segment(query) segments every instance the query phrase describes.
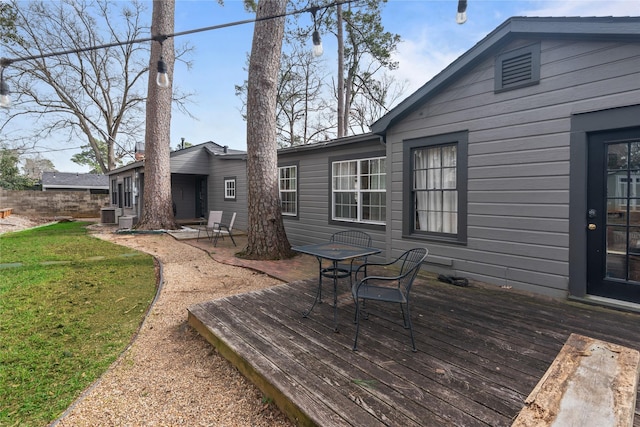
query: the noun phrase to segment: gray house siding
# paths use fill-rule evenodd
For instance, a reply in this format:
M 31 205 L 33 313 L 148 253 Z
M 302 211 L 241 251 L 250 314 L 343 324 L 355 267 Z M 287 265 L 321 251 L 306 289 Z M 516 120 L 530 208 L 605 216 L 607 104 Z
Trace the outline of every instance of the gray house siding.
M 196 188 L 195 181 L 198 176 L 172 173 L 171 178 L 171 184 L 172 200 L 174 204 L 176 219 L 192 219 L 197 218 L 200 216 L 196 211 Z
M 209 153 L 205 150 L 203 146 L 196 146 L 174 152 L 171 158 L 171 174 L 177 174 L 207 175 L 209 172 Z
M 351 159 L 365 158 L 385 155 L 385 147 L 375 135 L 362 141 L 346 144 L 319 144 L 315 147 L 281 150 L 278 156 L 279 166 L 297 165 L 298 177 L 298 213 L 297 217 L 283 216 L 284 224 L 289 242 L 293 245 L 301 245 L 315 243 L 328 240 L 334 232 L 350 229 L 359 229 L 371 235 L 374 247 L 387 248 L 386 227 L 382 225 L 374 225 L 331 220 L 331 165 L 333 161 Z M 387 169 L 387 187 L 390 182 L 389 173 L 390 169 Z
M 432 96 L 396 124 L 386 129 L 388 156 L 393 171 L 388 216 L 391 220 L 390 238 L 393 256 L 413 246 L 424 245 L 429 249 L 435 271 L 448 270 L 452 273 L 495 284 L 509 286 L 557 297 L 566 297 L 569 289 L 569 215 L 571 118 L 573 114 L 635 104 L 640 98 L 640 45 L 620 42 L 536 39 L 514 40 L 493 52 L 443 90 Z M 402 235 L 403 210 L 405 206 L 403 175 L 395 172 L 403 170 L 403 143 L 407 140 L 468 130 L 467 245 L 456 245 Z M 541 64 L 539 84 L 498 93 L 494 92 L 495 54 L 540 42 Z
M 223 220 L 227 221 L 234 212 L 236 212 L 236 217 L 234 225 L 234 229 L 246 231 L 248 222 L 247 199 L 246 161 L 244 156 L 237 156 L 229 157 L 212 155 L 211 158 L 209 179 L 208 182 L 208 190 L 209 210 L 223 210 Z M 225 178 L 235 178 L 236 182 L 236 200 L 225 200 L 225 189 L 224 184 Z
M 204 145 L 199 145 L 172 152 L 170 159 L 171 181 L 172 200 L 175 210 L 175 218 L 179 220 L 192 220 L 201 216 L 197 200 L 198 196 L 197 192 L 198 184 L 209 172 L 209 154 Z

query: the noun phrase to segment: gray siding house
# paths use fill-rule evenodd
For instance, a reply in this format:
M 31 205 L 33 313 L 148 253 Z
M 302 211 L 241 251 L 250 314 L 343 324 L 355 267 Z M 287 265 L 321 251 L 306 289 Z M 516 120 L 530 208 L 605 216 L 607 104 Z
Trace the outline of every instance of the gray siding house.
M 171 152 L 170 161 L 172 196 L 176 220 L 184 222 L 193 222 L 202 217 L 206 217 L 209 210 L 222 210 L 228 213 L 237 212 L 234 228 L 246 230 L 247 218 L 246 187 L 246 152 L 230 149 L 210 141 Z M 144 159 L 109 172 L 110 194 L 111 208 L 116 210 L 116 217 L 123 216 L 133 217 L 134 224 L 143 212 L 144 206 L 142 194 L 144 193 Z
M 372 126 L 369 134 L 278 150 L 279 182 L 283 216 L 289 242 L 294 245 L 318 242 L 343 229 L 358 228 L 371 233 L 375 246 L 383 250 L 380 256 L 390 260 L 411 247 L 424 246 L 430 250 L 424 269 L 559 298 L 569 298 L 638 309 L 640 302 L 640 18 L 535 18 L 511 17 Z M 238 211 L 240 228 L 246 228 L 246 153 L 227 151 L 217 144 L 207 143 L 172 153 L 173 194 L 177 218 L 201 217 L 208 210 Z M 111 192 L 120 194 L 120 185 L 127 174 L 136 181 L 143 173 L 141 163 L 111 172 Z M 134 194 L 132 210 L 141 209 Z M 111 196 L 115 206 L 123 198 Z
M 640 196 L 640 183 L 635 177 L 640 170 L 640 18 L 515 18 L 509 19 L 372 126 L 371 131 L 384 139 L 388 153 L 387 238 L 392 256 L 413 246 L 426 246 L 443 271 L 497 285 L 506 286 L 562 298 L 570 297 L 614 304 L 640 303 L 640 218 L 637 201 Z
M 382 248 L 390 248 L 390 243 L 387 238 L 387 189 L 388 179 L 386 174 L 387 160 L 387 148 L 379 136 L 372 134 L 365 134 L 326 142 L 282 149 L 278 153 L 279 177 L 283 219 L 289 242 L 293 245 L 302 245 L 328 240 L 333 232 L 349 229 L 360 229 L 371 235 L 375 247 Z M 367 184 L 363 185 L 363 180 L 367 180 Z

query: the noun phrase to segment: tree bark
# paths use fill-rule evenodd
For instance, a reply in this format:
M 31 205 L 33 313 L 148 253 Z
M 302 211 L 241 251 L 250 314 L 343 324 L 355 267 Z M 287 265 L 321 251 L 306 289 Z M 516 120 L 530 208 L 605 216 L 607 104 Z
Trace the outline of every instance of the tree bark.
M 248 192 L 248 245 L 240 255 L 250 259 L 279 259 L 291 257 L 291 251 L 282 220 L 278 186 L 276 116 L 277 85 L 279 73 L 285 18 L 263 19 L 267 17 L 284 14 L 286 10 L 286 0 L 260 0 L 258 6 L 248 73 L 247 114 L 247 170 Z
M 148 93 L 146 111 L 145 155 L 144 178 L 144 200 L 142 217 L 136 228 L 146 230 L 177 229 L 172 207 L 170 157 L 170 133 L 172 90 L 172 80 L 175 58 L 173 38 L 168 38 L 161 43 L 156 41 L 152 42 L 149 71 Z M 170 34 L 174 33 L 175 0 L 154 0 L 153 4 L 151 32 L 153 36 Z M 166 64 L 170 83 L 168 88 L 161 88 L 156 83 L 157 64 L 161 57 Z
M 346 108 L 344 90 L 345 90 L 344 73 L 344 41 L 343 28 L 342 5 L 338 3 L 337 7 L 337 33 L 338 55 L 338 65 L 337 88 L 337 137 L 340 138 L 346 136 L 346 124 L 344 121 L 344 113 Z

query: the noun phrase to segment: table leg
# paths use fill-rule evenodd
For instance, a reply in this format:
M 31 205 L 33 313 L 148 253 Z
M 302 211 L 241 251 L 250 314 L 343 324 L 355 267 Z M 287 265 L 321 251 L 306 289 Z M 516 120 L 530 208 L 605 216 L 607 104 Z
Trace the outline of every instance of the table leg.
M 338 261 L 333 261 L 333 272 L 332 276 L 333 282 L 333 306 L 334 328 L 334 332 L 338 333 L 337 316 L 337 292 L 338 276 L 339 272 L 338 267 Z M 317 258 L 319 266 L 318 283 L 318 287 L 314 301 L 311 307 L 307 311 L 302 313 L 304 318 L 308 317 L 308 316 L 314 308 L 317 303 L 322 303 L 322 276 L 323 278 L 322 270 L 322 258 L 318 257 Z
M 338 333 L 337 316 L 337 284 L 338 276 L 337 278 L 338 272 L 338 263 L 337 261 L 333 261 L 333 281 L 334 311 L 334 332 Z
M 303 312 L 303 317 L 306 318 L 311 312 L 317 303 L 321 303 L 322 301 L 322 259 L 317 257 L 318 262 L 319 266 L 318 275 L 318 286 L 316 294 L 316 296 L 312 305 L 306 312 Z

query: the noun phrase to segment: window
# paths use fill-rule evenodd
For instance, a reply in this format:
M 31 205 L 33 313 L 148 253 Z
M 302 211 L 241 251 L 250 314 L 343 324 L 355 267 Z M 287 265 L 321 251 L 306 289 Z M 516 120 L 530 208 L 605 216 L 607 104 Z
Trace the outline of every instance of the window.
M 297 216 L 297 166 L 294 165 L 288 166 L 279 167 L 279 189 L 282 215 L 289 216 Z
M 461 242 L 466 242 L 466 168 L 467 136 L 466 132 L 444 135 L 409 141 L 405 141 L 404 152 L 404 190 L 406 206 L 403 221 L 403 231 L 405 235 Z
M 224 199 L 227 200 L 236 200 L 236 178 L 234 177 L 228 177 L 224 179 Z
M 540 79 L 540 44 L 535 44 L 501 54 L 496 58 L 495 67 L 495 91 L 499 92 L 528 86 L 538 84 Z
M 124 187 L 124 207 L 131 208 L 132 206 L 132 180 L 131 176 L 126 176 L 128 177 L 124 177 L 123 181 Z
M 114 205 L 118 205 L 117 179 L 112 179 L 111 182 L 111 204 Z
M 453 234 L 457 234 L 457 217 L 458 205 L 456 172 L 457 156 L 457 144 L 452 144 L 426 148 L 415 149 L 413 153 L 413 177 L 415 216 L 414 226 L 416 231 L 423 231 Z
M 332 162 L 332 219 L 335 220 L 379 224 L 386 224 L 386 157 L 377 157 L 365 159 Z

